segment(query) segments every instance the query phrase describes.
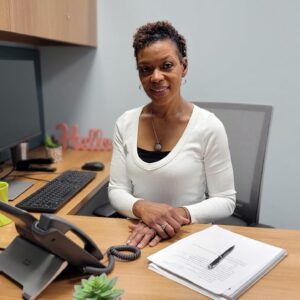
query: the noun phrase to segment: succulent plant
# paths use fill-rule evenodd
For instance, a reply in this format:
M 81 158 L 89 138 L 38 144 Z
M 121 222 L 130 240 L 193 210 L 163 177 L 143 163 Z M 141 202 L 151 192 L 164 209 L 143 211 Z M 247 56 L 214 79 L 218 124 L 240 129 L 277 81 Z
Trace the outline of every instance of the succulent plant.
M 44 145 L 49 148 L 55 148 L 59 147 L 59 145 L 56 141 L 54 137 L 49 135 L 50 134 L 46 134 L 44 137 Z
M 123 293 L 123 289 L 113 288 L 116 283 L 117 278 L 109 279 L 104 273 L 99 276 L 91 276 L 87 279 L 82 279 L 80 285 L 75 285 L 74 288 L 75 289 L 72 300 L 115 300 Z

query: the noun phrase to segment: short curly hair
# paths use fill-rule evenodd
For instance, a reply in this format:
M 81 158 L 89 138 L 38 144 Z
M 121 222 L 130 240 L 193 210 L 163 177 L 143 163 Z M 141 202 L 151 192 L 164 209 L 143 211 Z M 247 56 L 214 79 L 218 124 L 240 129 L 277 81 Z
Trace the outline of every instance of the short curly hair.
M 187 52 L 186 41 L 184 37 L 178 33 L 178 31 L 174 28 L 170 22 L 166 21 L 156 21 L 158 22 L 148 23 L 138 28 L 136 32 L 133 37 L 133 42 L 134 54 L 137 61 L 137 56 L 140 50 L 141 50 L 155 42 L 168 39 L 174 42 L 178 50 L 180 58 L 187 57 Z

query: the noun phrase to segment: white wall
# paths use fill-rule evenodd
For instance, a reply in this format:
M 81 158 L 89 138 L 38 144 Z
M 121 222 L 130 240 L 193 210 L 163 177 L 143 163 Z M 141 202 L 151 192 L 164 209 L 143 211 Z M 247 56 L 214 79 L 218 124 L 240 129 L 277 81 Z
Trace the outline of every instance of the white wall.
M 300 108 L 300 17 L 300 1 L 293 0 L 153 0 L 98 0 L 98 48 L 53 47 L 41 48 L 43 86 L 46 116 L 46 127 L 49 132 L 55 132 L 54 125 L 62 120 L 70 124 L 79 123 L 83 136 L 92 127 L 102 128 L 107 136 L 111 137 L 115 120 L 126 109 L 144 104 L 147 100 L 143 92 L 138 89 L 139 83 L 135 67 L 132 45 L 132 36 L 136 28 L 148 21 L 169 20 L 186 37 L 188 44 L 189 67 L 188 82 L 183 88 L 183 95 L 188 99 L 194 101 L 204 100 L 263 104 L 272 105 L 274 110 L 266 159 L 262 193 L 261 222 L 275 226 L 300 229 L 300 219 L 298 215 L 300 208 L 300 197 L 298 192 L 300 164 L 300 140 L 299 136 L 300 124 L 299 112 Z

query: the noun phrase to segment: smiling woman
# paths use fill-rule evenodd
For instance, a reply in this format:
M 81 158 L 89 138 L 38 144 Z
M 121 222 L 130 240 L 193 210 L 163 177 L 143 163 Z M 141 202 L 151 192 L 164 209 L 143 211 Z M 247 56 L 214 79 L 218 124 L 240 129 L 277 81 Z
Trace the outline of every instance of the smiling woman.
M 137 62 L 140 79 L 144 89 L 148 96 L 154 101 L 156 100 L 157 104 L 161 104 L 164 100 L 171 100 L 171 98 L 180 98 L 180 87 L 182 78 L 184 77 L 187 71 L 187 61 L 186 57 L 182 58 L 179 58 L 176 46 L 171 40 L 162 40 L 154 43 L 138 53 Z
M 196 222 L 201 223 L 206 223 L 227 217 L 233 213 L 235 206 L 235 192 L 232 167 L 226 133 L 223 125 L 212 113 L 195 106 L 191 102 L 184 99 L 181 94 L 181 83 L 188 70 L 188 62 L 185 38 L 168 22 L 163 21 L 149 23 L 139 28 L 135 34 L 133 44 L 137 67 L 141 84 L 150 101 L 147 105 L 126 112 L 117 120 L 113 142 L 113 153 L 109 189 L 109 196 L 111 203 L 118 212 L 126 216 L 140 220 L 140 222 L 130 226 L 132 231 L 128 239 L 128 243 L 142 248 L 148 244 L 153 247 L 162 239 L 166 239 L 172 237 L 178 233 L 183 225 Z M 208 199 L 205 195 L 207 189 L 209 195 Z

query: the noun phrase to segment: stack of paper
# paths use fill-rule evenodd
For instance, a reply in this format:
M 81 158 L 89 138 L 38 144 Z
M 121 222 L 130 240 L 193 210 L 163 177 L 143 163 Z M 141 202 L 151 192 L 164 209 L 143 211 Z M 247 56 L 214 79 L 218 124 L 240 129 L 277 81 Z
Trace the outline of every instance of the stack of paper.
M 283 249 L 258 241 L 243 236 L 222 228 L 216 225 L 210 227 L 187 237 L 148 257 L 150 263 L 148 268 L 168 278 L 180 283 L 208 296 L 213 299 L 235 299 L 260 278 L 270 270 L 282 259 L 287 255 L 287 251 Z M 212 269 L 208 269 L 208 265 L 223 253 L 232 246 L 235 248 Z

